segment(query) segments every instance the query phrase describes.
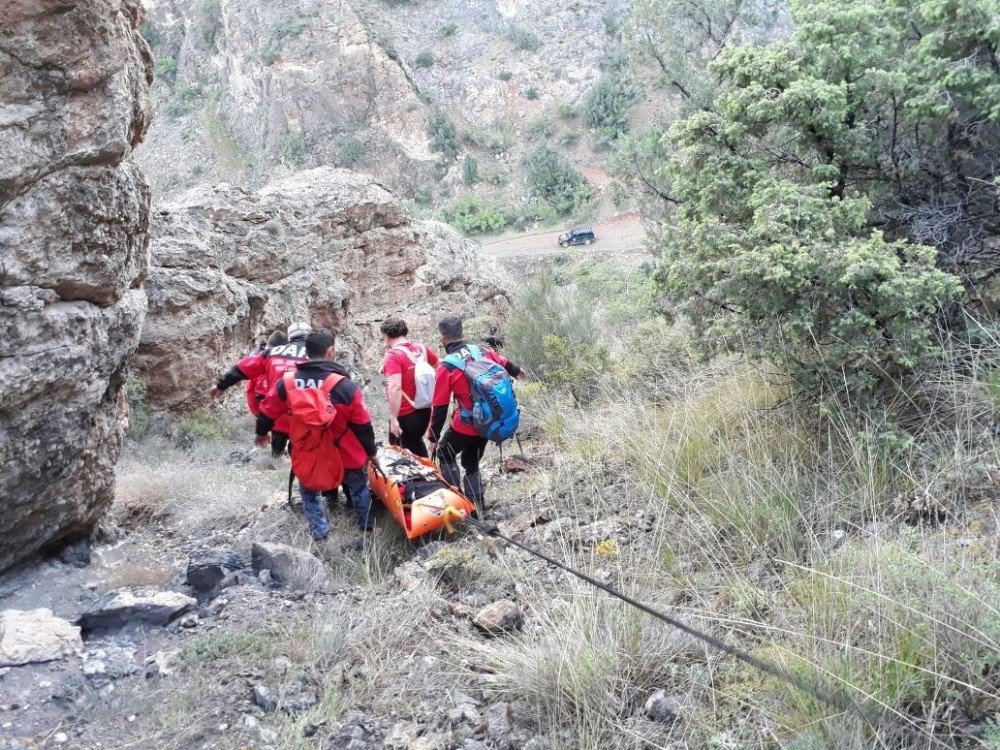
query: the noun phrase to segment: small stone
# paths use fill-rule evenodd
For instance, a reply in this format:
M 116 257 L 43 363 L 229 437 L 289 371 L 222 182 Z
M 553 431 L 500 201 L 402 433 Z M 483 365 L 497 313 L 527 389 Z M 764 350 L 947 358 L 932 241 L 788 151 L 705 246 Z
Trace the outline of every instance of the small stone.
M 55 743 L 60 744 L 65 744 L 69 739 L 68 734 L 64 732 L 58 732 L 51 737 Z
M 541 509 L 524 512 L 518 515 L 510 521 L 499 522 L 498 526 L 499 530 L 506 536 L 515 537 L 522 534 L 530 528 L 548 523 L 552 520 L 554 514 L 552 508 L 541 508 Z
M 305 711 L 317 705 L 319 699 L 315 691 L 305 691 L 287 699 L 283 704 L 285 709 L 294 712 L 300 712 Z
M 508 703 L 499 702 L 492 704 L 485 709 L 485 717 L 487 725 L 486 736 L 493 746 L 505 749 L 511 747 L 511 709 Z
M 647 700 L 644 705 L 644 711 L 651 720 L 667 723 L 673 722 L 679 717 L 684 705 L 684 700 L 682 696 L 672 695 L 668 696 L 664 690 L 656 690 Z
M 197 591 L 205 593 L 214 590 L 228 575 L 243 568 L 244 564 L 237 555 L 228 550 L 213 548 L 196 551 L 190 556 L 186 574 L 186 582 Z
M 277 706 L 277 702 L 272 690 L 268 687 L 262 684 L 258 684 L 253 687 L 253 700 L 255 704 L 265 711 L 273 711 Z
M 200 621 L 198 615 L 194 613 L 190 613 L 184 616 L 178 621 L 179 627 L 188 629 L 197 627 Z
M 489 636 L 496 636 L 515 631 L 522 627 L 524 619 L 524 613 L 521 606 L 510 600 L 500 600 L 485 607 L 478 612 L 473 620 L 474 625 Z
M 268 569 L 261 569 L 258 574 L 258 580 L 262 585 L 267 586 L 272 583 L 272 572 Z
M 19 610 L 10 609 L 0 612 L 0 667 L 17 666 L 58 660 L 82 651 L 80 628 L 59 617 L 55 617 L 50 610 L 49 609 Z
M 88 677 L 92 677 L 105 676 L 107 672 L 107 666 L 103 659 L 105 652 L 101 650 L 86 654 L 84 658 L 82 668 L 83 674 Z

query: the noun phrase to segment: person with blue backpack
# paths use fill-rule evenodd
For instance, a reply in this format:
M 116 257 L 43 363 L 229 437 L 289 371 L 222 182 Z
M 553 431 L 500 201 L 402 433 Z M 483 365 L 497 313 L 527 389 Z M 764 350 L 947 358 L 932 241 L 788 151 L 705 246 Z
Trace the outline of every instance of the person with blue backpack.
M 513 436 L 518 427 L 520 415 L 511 379 L 522 375 L 522 369 L 497 352 L 480 348 L 465 341 L 462 318 L 450 315 L 440 321 L 438 327 L 446 354 L 437 366 L 431 421 L 428 437 L 432 451 L 436 451 L 444 480 L 455 487 L 460 487 L 465 495 L 475 503 L 480 514 L 484 511 L 484 490 L 479 463 L 489 442 L 501 443 Z M 455 407 L 450 426 L 444 431 L 450 405 L 454 401 Z M 461 477 L 459 462 L 466 476 Z

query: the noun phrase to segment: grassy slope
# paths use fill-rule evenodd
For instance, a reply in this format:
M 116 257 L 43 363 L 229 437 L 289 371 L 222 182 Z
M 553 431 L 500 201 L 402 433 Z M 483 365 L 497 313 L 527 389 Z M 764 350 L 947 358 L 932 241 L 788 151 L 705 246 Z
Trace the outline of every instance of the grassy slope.
M 466 700 L 510 703 L 516 736 L 533 748 L 744 747 L 835 748 L 997 747 L 1000 740 L 1000 636 L 997 492 L 1000 456 L 986 429 L 996 407 L 983 381 L 987 370 L 926 387 L 920 401 L 937 403 L 910 446 L 875 440 L 845 418 L 819 422 L 766 376 L 733 359 L 701 364 L 691 358 L 684 333 L 644 321 L 651 288 L 642 273 L 584 264 L 556 270 L 564 289 L 577 289 L 597 315 L 589 335 L 612 352 L 610 367 L 580 406 L 554 384 L 522 387 L 527 454 L 552 460 L 526 474 L 497 476 L 495 452 L 487 456 L 494 519 L 507 520 L 545 508 L 554 520 L 526 530 L 521 538 L 663 610 L 863 704 L 877 719 L 868 725 L 661 625 L 526 555 L 464 535 L 407 569 L 419 579 L 408 589 L 400 565 L 415 555 L 390 525 L 360 554 L 321 549 L 340 593 L 311 602 L 308 614 L 283 614 L 278 598 L 268 604 L 236 590 L 230 619 L 184 647 L 174 675 L 153 684 L 129 683 L 123 713 L 147 701 L 164 706 L 141 726 L 162 747 L 183 747 L 210 736 L 218 747 L 239 747 L 249 736 L 286 748 L 323 748 L 350 710 L 360 708 L 389 734 L 394 727 L 415 725 L 427 747 L 461 747 L 469 729 L 446 713 Z M 119 511 L 141 516 L 144 503 L 167 511 L 147 514 L 183 535 L 234 534 L 250 511 L 281 490 L 282 473 L 222 463 L 247 428 L 213 416 L 186 421 L 171 441 L 150 437 L 130 450 L 119 486 Z M 244 727 L 230 698 L 255 680 L 314 688 L 322 700 L 305 714 L 267 714 L 257 727 Z M 488 641 L 471 628 L 465 612 L 502 596 L 517 599 L 529 613 L 522 634 Z M 276 504 L 259 513 L 238 539 L 272 538 L 307 545 L 302 522 Z M 679 703 L 675 722 L 653 721 L 642 708 L 649 695 L 662 688 Z M 340 518 L 333 533 L 338 543 L 354 535 L 348 519 Z M 237 727 L 219 736 L 212 730 L 221 720 Z M 308 738 L 302 732 L 309 724 L 323 726 Z

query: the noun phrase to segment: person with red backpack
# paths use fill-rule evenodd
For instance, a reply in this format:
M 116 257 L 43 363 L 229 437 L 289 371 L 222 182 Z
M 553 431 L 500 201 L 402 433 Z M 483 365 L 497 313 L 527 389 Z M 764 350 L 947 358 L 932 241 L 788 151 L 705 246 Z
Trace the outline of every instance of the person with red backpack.
M 305 339 L 305 350 L 308 360 L 299 364 L 295 371 L 284 373 L 272 386 L 262 405 L 256 428 L 259 441 L 266 443 L 268 434 L 281 416 L 287 417 L 291 444 L 292 470 L 298 479 L 303 507 L 314 539 L 326 539 L 330 531 L 323 507 L 323 494 L 342 486 L 354 508 L 363 532 L 373 529 L 372 505 L 366 466 L 377 454 L 374 430 L 360 388 L 351 380 L 345 367 L 333 361 L 335 340 L 334 334 L 326 329 L 310 332 Z
M 437 354 L 423 345 L 407 340 L 408 327 L 405 321 L 398 317 L 388 317 L 380 326 L 386 350 L 381 369 L 386 378 L 386 394 L 390 418 L 390 430 L 389 441 L 390 445 L 400 445 L 418 456 L 427 457 L 428 452 L 423 438 L 429 426 L 436 374 L 434 368 L 440 363 Z
M 210 392 L 211 398 L 218 398 L 230 387 L 243 380 L 266 384 L 267 390 L 259 401 L 263 401 L 268 391 L 284 372 L 294 371 L 300 363 L 308 359 L 305 349 L 305 339 L 311 329 L 310 324 L 303 322 L 297 322 L 289 326 L 287 341 L 241 360 L 222 376 Z M 271 456 L 278 457 L 284 453 L 288 443 L 288 430 L 287 417 L 283 414 L 274 424 L 271 434 Z
M 510 385 L 510 378 L 520 376 L 524 370 L 495 351 L 481 349 L 465 342 L 462 318 L 455 316 L 442 318 L 438 326 L 442 342 L 447 354 L 438 364 L 431 422 L 428 432 L 431 447 L 438 454 L 442 476 L 452 486 L 461 488 L 464 495 L 475 503 L 480 513 L 484 510 L 484 491 L 480 469 L 480 461 L 490 440 L 500 442 L 512 436 L 519 419 L 519 412 Z M 486 378 L 478 382 L 504 390 L 505 397 L 499 403 L 494 399 L 494 413 L 483 415 L 483 402 L 475 399 L 484 390 L 477 383 L 477 372 Z M 451 424 L 442 436 L 452 399 L 456 403 Z M 466 475 L 462 480 L 458 465 L 459 459 Z M 474 384 L 481 389 L 479 394 L 474 393 Z
M 252 416 L 256 417 L 260 410 L 260 403 L 266 396 L 269 389 L 266 372 L 262 372 L 257 377 L 246 380 L 245 393 L 248 410 Z M 266 357 L 270 350 L 288 343 L 286 332 L 281 330 L 274 330 L 266 341 L 249 355 L 250 358 L 261 356 Z

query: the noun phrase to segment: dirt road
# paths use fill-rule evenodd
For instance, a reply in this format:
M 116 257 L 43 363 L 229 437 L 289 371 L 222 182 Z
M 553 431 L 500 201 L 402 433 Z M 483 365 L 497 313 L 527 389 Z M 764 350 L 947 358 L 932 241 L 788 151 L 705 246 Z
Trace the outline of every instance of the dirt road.
M 590 246 L 578 246 L 566 249 L 558 247 L 558 237 L 564 230 L 525 234 L 482 243 L 483 250 L 488 255 L 495 258 L 508 258 L 557 254 L 563 252 L 595 253 L 632 250 L 641 248 L 645 242 L 646 237 L 638 212 L 625 212 L 593 225 L 598 240 Z

